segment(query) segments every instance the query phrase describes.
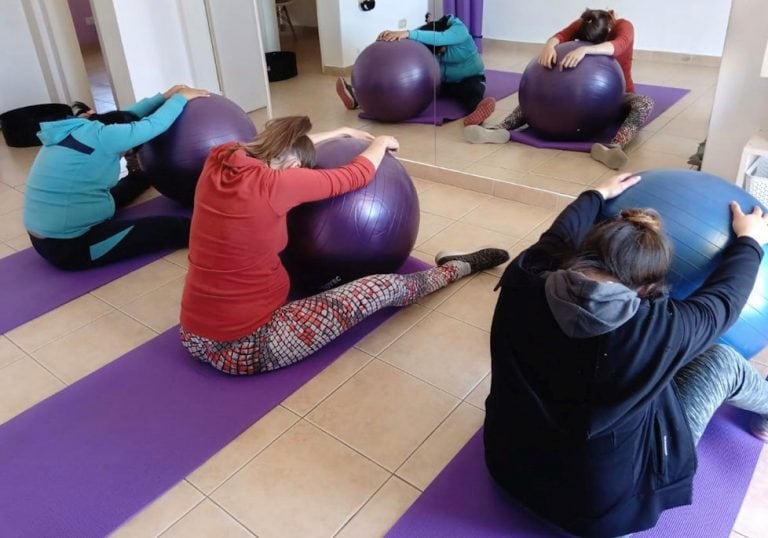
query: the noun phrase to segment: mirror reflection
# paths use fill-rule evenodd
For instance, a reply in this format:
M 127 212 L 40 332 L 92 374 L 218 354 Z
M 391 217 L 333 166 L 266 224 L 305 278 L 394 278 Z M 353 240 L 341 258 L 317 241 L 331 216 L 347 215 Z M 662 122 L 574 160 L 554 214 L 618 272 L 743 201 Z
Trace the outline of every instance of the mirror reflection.
M 550 38 L 579 19 L 582 11 L 563 1 L 540 8 L 496 1 L 377 2 L 372 10 L 363 11 L 357 2 L 337 3 L 338 16 L 321 0 L 276 1 L 272 23 L 264 16 L 264 23 L 274 29 L 262 30 L 267 50 L 296 53 L 296 77 L 270 83 L 273 117 L 289 113 L 307 113 L 320 130 L 343 124 L 397 136 L 402 142 L 401 158 L 503 181 L 574 196 L 613 170 L 589 156 L 593 140 L 582 140 L 577 152 L 566 143 L 544 148 L 515 140 L 502 143 L 468 143 L 464 118 L 467 112 L 449 122 L 442 119 L 438 108 L 430 123 L 383 123 L 344 106 L 349 87 L 336 84 L 339 76 L 351 84 L 350 75 L 358 55 L 386 29 L 394 34 L 423 25 L 426 12 L 436 20 L 446 14 L 457 15 L 474 35 L 484 36 L 478 43 L 488 79 L 485 95 L 495 97 L 488 117 L 479 122 L 485 127 L 497 128 L 520 104 L 519 81 L 527 66 L 545 51 Z M 634 42 L 619 52 L 633 59 L 630 66 L 623 66 L 637 86 L 633 94 L 646 95 L 649 90 L 656 105 L 650 121 L 623 143 L 620 151 L 627 157 L 618 168 L 632 170 L 672 166 L 694 168 L 700 165 L 712 107 L 731 2 L 721 1 L 703 24 L 686 23 L 685 6 L 657 6 L 616 1 L 610 8 L 615 15 L 607 41 L 615 41 L 617 28 L 629 22 L 634 31 Z M 599 55 L 614 56 L 598 44 L 596 51 L 586 53 L 587 58 Z M 653 14 L 661 9 L 681 12 L 660 19 Z M 560 34 L 563 42 L 575 36 Z M 603 140 L 608 150 L 613 139 Z M 628 105 L 621 110 L 626 117 Z

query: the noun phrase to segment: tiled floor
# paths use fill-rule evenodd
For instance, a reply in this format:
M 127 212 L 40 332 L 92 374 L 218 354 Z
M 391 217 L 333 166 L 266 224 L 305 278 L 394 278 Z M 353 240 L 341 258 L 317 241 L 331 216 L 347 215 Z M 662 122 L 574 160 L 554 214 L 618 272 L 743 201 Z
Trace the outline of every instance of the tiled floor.
M 483 273 L 456 283 L 396 315 L 116 532 L 116 536 L 341 536 L 353 538 L 382 535 L 399 517 L 483 422 L 483 399 L 489 388 L 488 330 L 494 300 L 494 274 Z M 185 252 L 179 251 L 100 288 L 0 337 L 0 423 L 5 421 L 177 323 L 179 296 L 186 266 Z M 554 216 L 553 211 L 415 178 L 422 206 L 422 223 L 414 255 L 428 261 L 443 245 L 460 247 L 494 243 L 517 251 L 529 245 Z M 694 87 L 691 97 L 644 133 L 632 155 L 633 166 L 683 165 L 689 151 L 681 139 L 696 145 L 703 135 L 714 78 L 711 68 L 645 63 L 638 65 L 639 80 Z M 466 167 L 495 167 L 530 181 L 579 191 L 606 172 L 580 157 L 510 144 L 464 160 L 466 145 L 455 146 L 456 161 L 475 159 Z M 0 258 L 30 245 L 20 220 L 26 172 L 37 149 L 12 149 L 0 144 Z M 768 451 L 764 451 L 732 536 L 763 538 L 768 528 Z M 336 106 L 307 105 L 297 80 L 283 82 L 275 113 L 312 112 L 318 127 L 335 127 L 340 121 L 366 126 Z M 435 146 L 431 129 L 367 126 L 375 131 L 394 130 L 406 142 L 424 148 Z M 335 99 L 332 78 L 312 74 L 313 97 Z M 753 362 L 764 371 L 768 370 L 768 354 Z M 517 59 L 498 66 L 519 69 L 524 59 Z M 447 126 L 445 138 L 456 137 L 453 126 Z

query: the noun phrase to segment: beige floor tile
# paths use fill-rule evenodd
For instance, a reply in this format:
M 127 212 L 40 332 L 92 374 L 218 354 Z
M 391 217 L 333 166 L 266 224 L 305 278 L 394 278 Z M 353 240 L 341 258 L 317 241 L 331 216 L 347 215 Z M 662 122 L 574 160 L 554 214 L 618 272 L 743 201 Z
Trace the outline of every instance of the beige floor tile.
M 0 186 L 0 215 L 15 211 L 23 208 L 24 196 L 23 194 L 8 186 Z
M 563 152 L 559 150 L 532 148 L 533 147 L 517 143 L 507 143 L 509 144 L 500 145 L 498 150 L 482 160 L 482 164 L 508 169 L 522 171 L 531 171 L 551 160 L 558 158 Z
M 605 172 L 606 168 L 600 163 L 591 159 L 588 153 L 572 152 L 564 152 L 555 158 L 549 160 L 534 168 L 533 171 L 542 175 L 555 177 L 577 183 L 587 184 Z
M 15 187 L 26 183 L 28 172 L 31 165 L 39 150 L 38 146 L 30 148 L 8 148 L 8 152 L 0 160 L 0 179 L 5 184 Z
M 764 447 L 762 451 L 746 496 L 743 503 L 739 514 L 734 525 L 733 530 L 751 538 L 765 537 L 768 526 L 768 451 Z
M 498 296 L 498 291 L 493 291 L 498 281 L 498 277 L 485 273 L 481 273 L 474 277 L 468 284 L 437 307 L 437 311 L 467 323 L 488 332 L 490 331 L 493 313 Z
M 120 307 L 151 291 L 152 291 L 185 274 L 184 269 L 169 261 L 159 259 L 91 292 L 95 296 L 116 307 Z
M 71 332 L 88 324 L 114 310 L 111 306 L 89 294 L 73 300 L 51 311 L 8 332 L 7 337 L 27 352 L 31 352 Z
M 647 150 L 681 156 L 687 159 L 690 155 L 695 154 L 701 140 L 694 138 L 689 138 L 666 133 L 666 127 L 660 131 L 645 142 L 643 148 Z
M 384 536 L 416 499 L 419 495 L 419 491 L 410 485 L 393 475 L 384 485 L 348 523 L 335 538 L 348 538 L 377 537 Z
M 174 252 L 164 257 L 164 259 L 181 267 L 187 270 L 188 264 L 188 249 L 182 249 Z
M 444 229 L 455 221 L 446 217 L 424 212 L 422 211 L 420 215 L 420 221 L 418 234 L 415 245 L 416 247 L 425 241 L 429 239 Z
M 70 384 L 101 367 L 155 336 L 154 332 L 124 314 L 117 312 L 112 312 L 75 331 L 42 347 L 32 353 L 33 357 L 66 383 Z
M 401 310 L 368 335 L 358 342 L 355 346 L 366 353 L 373 356 L 377 356 L 385 349 L 423 318 L 429 314 L 430 310 L 422 306 L 415 304 Z
M 373 359 L 372 356 L 358 349 L 352 348 L 347 351 L 326 368 L 282 402 L 283 406 L 300 416 L 303 417 Z
M 24 351 L 16 345 L 4 335 L 0 335 L 0 369 L 20 359 L 25 356 Z
M 31 240 L 29 234 L 25 231 L 20 234 L 7 240 L 6 240 L 5 244 L 16 251 L 24 250 L 32 246 Z
M 389 363 L 459 398 L 464 398 L 471 390 L 490 370 L 489 337 L 487 332 L 435 311 L 420 322 L 380 354 L 380 359 Z
M 158 536 L 164 531 L 169 528 L 203 500 L 204 496 L 186 481 L 182 481 L 164 494 L 150 505 L 109 536 L 113 538 L 141 538 Z
M 260 454 L 212 495 L 212 499 L 259 537 L 329 537 L 344 525 L 389 477 L 387 472 L 312 425 L 302 420 Z
M 536 173 L 527 173 L 516 182 L 521 185 L 525 185 L 558 193 L 575 196 L 582 192 L 585 188 L 584 184 L 554 177 L 547 176 Z
M 484 412 L 469 404 L 462 403 L 408 459 L 397 471 L 396 475 L 423 491 L 461 449 L 466 443 L 482 426 L 484 418 Z
M 679 168 L 688 169 L 687 161 L 687 157 L 681 155 L 677 155 L 655 151 L 642 147 L 635 152 L 629 155 L 629 161 L 622 170 L 628 172 L 639 172 L 661 168 Z
M 22 217 L 23 209 L 16 209 L 0 215 L 0 241 L 6 242 L 7 241 L 18 237 L 26 232 L 23 224 Z
M 29 357 L 23 357 L 0 369 L 0 425 L 63 388 L 64 384 Z
M 283 407 L 278 406 L 261 418 L 187 477 L 187 481 L 208 496 L 244 466 L 259 453 L 298 421 L 299 417 Z
M 435 184 L 434 182 L 419 178 L 415 177 L 412 177 L 412 180 L 418 194 L 426 191 L 433 187 Z
M 16 253 L 17 251 L 4 243 L 0 242 L 0 259 L 1 259 Z
M 434 187 L 420 194 L 420 210 L 452 219 L 458 219 L 477 207 L 482 202 L 488 199 L 488 195 L 473 192 L 446 185 L 436 184 Z
M 472 391 L 465 399 L 466 402 L 484 411 L 485 409 L 485 401 L 490 391 L 491 381 L 491 374 L 489 373 Z
M 460 219 L 463 222 L 488 229 L 517 238 L 522 238 L 543 221 L 552 217 L 554 212 L 551 210 L 507 200 L 493 199 L 483 202 L 476 208 Z
M 124 305 L 121 310 L 157 332 L 162 332 L 178 324 L 179 320 L 181 299 L 184 283 L 184 276 L 176 278 L 161 286 Z
M 419 250 L 428 254 L 434 255 L 443 250 L 471 250 L 486 246 L 492 246 L 500 248 L 507 248 L 514 244 L 519 238 L 507 235 L 485 228 L 462 222 L 456 222 L 420 245 Z
M 177 522 L 169 529 L 160 536 L 163 538 L 250 538 L 255 536 L 222 509 L 206 498 Z
M 457 399 L 379 360 L 374 360 L 365 367 L 311 412 L 307 419 L 389 470 L 395 470 L 448 414 L 457 403 Z

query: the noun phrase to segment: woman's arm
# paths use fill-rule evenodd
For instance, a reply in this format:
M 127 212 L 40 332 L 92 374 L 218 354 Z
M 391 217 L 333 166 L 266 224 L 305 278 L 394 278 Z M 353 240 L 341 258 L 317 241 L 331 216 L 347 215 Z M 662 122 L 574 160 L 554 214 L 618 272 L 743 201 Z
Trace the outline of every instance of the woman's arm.
M 547 231 L 544 232 L 537 242 L 526 250 L 526 266 L 535 271 L 552 270 L 562 254 L 575 249 L 594 225 L 603 207 L 605 201 L 616 197 L 626 190 L 640 181 L 640 177 L 629 174 L 620 174 L 605 180 L 593 190 L 584 192 L 573 202 L 562 211 Z
M 444 31 L 438 32 L 427 30 L 411 30 L 385 31 L 378 35 L 377 41 L 397 41 L 407 39 L 418 41 L 424 44 L 436 46 L 444 46 L 455 45 L 461 43 L 471 36 L 463 22 L 454 17 L 451 21 L 451 26 Z
M 310 133 L 308 136 L 313 143 L 316 144 L 331 139 L 339 137 L 351 137 L 369 142 L 373 141 L 374 136 L 367 132 L 349 127 L 342 127 L 333 130 L 315 133 Z
M 561 68 L 573 68 L 577 66 L 586 55 L 603 55 L 617 57 L 623 54 L 627 49 L 631 47 L 634 40 L 634 30 L 633 26 L 629 21 L 621 20 L 616 25 L 613 30 L 614 35 L 613 39 L 599 44 L 586 46 L 575 49 L 567 54 L 563 59 Z

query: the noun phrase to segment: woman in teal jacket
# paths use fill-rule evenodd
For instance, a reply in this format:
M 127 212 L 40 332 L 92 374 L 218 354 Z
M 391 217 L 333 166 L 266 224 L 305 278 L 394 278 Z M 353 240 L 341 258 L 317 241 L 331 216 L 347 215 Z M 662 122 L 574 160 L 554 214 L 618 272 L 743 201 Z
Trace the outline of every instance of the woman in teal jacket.
M 151 217 L 129 220 L 114 220 L 115 210 L 128 204 L 151 185 L 148 179 L 141 171 L 133 171 L 120 181 L 120 158 L 124 153 L 166 131 L 181 113 L 188 100 L 207 95 L 206 91 L 175 85 L 164 93 L 145 99 L 121 111 L 42 123 L 38 137 L 43 144 L 30 170 L 25 190 L 24 223 L 36 251 L 53 265 L 68 270 L 83 269 L 108 263 L 165 248 L 180 248 L 187 245 L 190 219 L 182 217 Z
M 491 97 L 485 97 L 486 81 L 484 71 L 484 64 L 473 38 L 464 23 L 458 18 L 452 15 L 446 15 L 436 21 L 431 21 L 416 30 L 384 31 L 377 38 L 381 41 L 397 41 L 407 39 L 418 41 L 431 48 L 439 63 L 441 71 L 441 93 L 454 98 L 462 105 L 468 114 L 464 119 L 464 125 L 479 125 L 492 114 L 495 108 L 495 100 Z M 336 89 L 342 101 L 347 108 L 352 109 L 358 107 L 352 86 L 341 77 L 337 81 Z

